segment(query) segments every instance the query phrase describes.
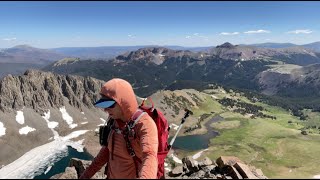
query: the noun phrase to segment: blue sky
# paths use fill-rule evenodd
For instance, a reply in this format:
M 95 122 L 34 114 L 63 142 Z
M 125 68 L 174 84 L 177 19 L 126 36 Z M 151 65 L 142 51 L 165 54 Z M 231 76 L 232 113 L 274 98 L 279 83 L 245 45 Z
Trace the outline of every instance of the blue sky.
M 72 47 L 115 46 L 152 45 L 206 46 L 215 46 L 227 42 L 235 44 L 246 44 L 270 42 L 303 44 L 320 41 L 320 2 L 314 1 L 305 2 L 301 1 L 285 1 L 281 2 L 273 1 L 239 1 L 175 1 L 123 1 L 119 2 L 113 1 L 68 1 L 44 1 L 40 2 L 26 1 L 5 2 L 1 0 L 0 5 L 0 48 L 6 48 L 21 44 L 27 44 L 39 48 Z

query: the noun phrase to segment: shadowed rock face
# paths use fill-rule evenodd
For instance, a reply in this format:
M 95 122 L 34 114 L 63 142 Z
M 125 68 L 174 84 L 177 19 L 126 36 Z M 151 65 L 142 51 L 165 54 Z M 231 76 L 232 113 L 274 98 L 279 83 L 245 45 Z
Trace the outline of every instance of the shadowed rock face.
M 23 108 L 24 107 L 29 107 L 38 112 L 42 112 L 50 107 L 54 107 L 58 108 L 67 103 L 77 108 L 81 109 L 82 104 L 88 107 L 93 107 L 92 102 L 98 98 L 100 89 L 104 81 L 97 80 L 93 78 L 87 77 L 86 78 L 78 76 L 62 75 L 57 75 L 49 72 L 45 72 L 34 70 L 28 70 L 21 76 L 14 76 L 10 75 L 4 78 L 0 82 L 0 109 L 6 112 Z M 65 102 L 64 97 L 68 98 L 70 102 Z

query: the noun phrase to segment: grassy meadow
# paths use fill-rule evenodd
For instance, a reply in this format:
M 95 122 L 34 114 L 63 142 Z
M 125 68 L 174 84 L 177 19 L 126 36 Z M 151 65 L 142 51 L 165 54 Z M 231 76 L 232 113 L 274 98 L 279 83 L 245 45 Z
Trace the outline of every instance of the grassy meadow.
M 194 114 L 193 116 L 197 117 L 205 113 L 211 113 L 213 114 L 201 123 L 203 124 L 216 115 L 222 116 L 224 121 L 212 123 L 211 127 L 220 132 L 220 135 L 210 140 L 209 150 L 203 153 L 202 157 L 207 156 L 214 160 L 221 156 L 236 156 L 246 163 L 254 166 L 262 170 L 265 175 L 269 178 L 313 178 L 314 175 L 320 174 L 319 164 L 320 158 L 320 137 L 319 133 L 310 133 L 306 135 L 301 134 L 301 130 L 305 125 L 305 123 L 281 108 L 267 105 L 259 102 L 253 103 L 238 93 L 229 94 L 218 89 L 203 92 L 209 93 L 199 108 L 193 110 Z M 277 119 L 255 117 L 253 120 L 248 114 L 242 115 L 243 114 L 233 112 L 230 108 L 222 106 L 217 100 L 227 96 L 227 97 L 264 107 L 263 114 L 275 116 Z M 314 123 L 320 123 L 319 113 L 305 111 L 309 116 L 309 120 Z M 187 155 L 186 152 L 180 154 L 181 156 Z M 187 152 L 191 155 L 197 152 Z

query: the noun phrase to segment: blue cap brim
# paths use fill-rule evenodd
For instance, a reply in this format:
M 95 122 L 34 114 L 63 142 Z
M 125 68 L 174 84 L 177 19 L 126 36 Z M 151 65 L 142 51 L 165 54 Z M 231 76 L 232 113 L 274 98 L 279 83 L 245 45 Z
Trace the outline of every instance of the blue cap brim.
M 111 106 L 116 102 L 113 100 L 112 100 L 101 99 L 97 101 L 94 105 L 95 106 L 101 108 L 107 108 Z

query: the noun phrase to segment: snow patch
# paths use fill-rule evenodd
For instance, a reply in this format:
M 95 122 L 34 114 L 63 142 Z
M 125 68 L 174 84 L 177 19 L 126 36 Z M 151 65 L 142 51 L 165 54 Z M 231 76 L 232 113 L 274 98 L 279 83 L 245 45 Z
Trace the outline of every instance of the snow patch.
M 82 130 L 73 132 L 67 136 L 58 138 L 51 142 L 35 148 L 26 153 L 18 159 L 0 169 L 0 175 L 1 179 L 32 179 L 36 176 L 40 175 L 44 172 L 49 172 L 50 166 L 64 157 L 68 155 L 68 145 L 76 149 L 80 152 L 84 151 L 83 150 L 82 140 L 75 142 L 69 140 L 74 138 L 88 131 L 89 130 Z
M 5 135 L 6 129 L 4 126 L 4 125 L 1 121 L 0 123 L 0 137 L 4 135 Z
M 320 179 L 320 175 L 316 175 L 312 177 L 315 179 Z
M 77 137 L 81 135 L 86 133 L 88 130 L 77 130 L 79 131 L 75 131 L 64 137 L 61 138 L 65 141 L 66 141 Z
M 62 118 L 66 121 L 69 126 L 69 128 L 73 129 L 74 128 L 78 126 L 77 124 L 73 124 L 73 119 L 67 112 L 65 106 L 64 106 L 59 109 L 62 114 Z
M 53 129 L 58 126 L 59 123 L 54 121 L 51 122 L 49 121 L 50 117 L 50 110 L 47 111 L 49 112 L 44 113 L 44 116 L 41 116 L 44 118 L 48 125 L 48 128 L 50 128 L 54 135 L 54 139 L 57 139 L 59 136 L 58 132 Z
M 81 114 L 86 114 L 83 112 L 81 112 Z
M 22 111 L 17 111 L 16 120 L 19 124 L 23 125 L 25 121 L 24 116 Z
M 48 126 L 51 130 L 52 129 L 58 126 L 59 123 L 54 121 L 52 122 L 48 122 Z
M 89 122 L 83 122 L 80 124 L 87 124 Z
M 182 164 L 182 162 L 178 157 L 173 154 L 171 154 L 171 156 L 175 162 L 180 163 L 178 164 Z
M 45 174 L 46 174 L 51 170 L 52 166 L 49 166 L 44 173 Z
M 211 95 L 212 98 L 217 99 L 219 98 L 214 95 Z
M 173 123 L 171 123 L 169 127 L 172 128 L 173 125 L 174 127 L 175 131 L 176 130 L 180 127 L 179 126 Z
M 26 135 L 30 132 L 34 131 L 37 129 L 27 126 L 25 127 L 24 127 L 20 129 L 19 130 L 19 134 L 22 134 L 20 135 L 25 134 Z
M 106 123 L 106 120 L 102 118 L 99 119 L 102 121 L 104 122 L 102 123 Z
M 192 158 L 195 159 L 199 158 L 203 152 L 208 150 L 209 149 L 204 149 L 206 150 L 203 150 L 193 155 Z
M 98 126 L 102 126 L 106 125 L 106 121 L 107 122 L 105 119 L 101 118 L 99 119 L 104 122 L 103 123 L 103 124 L 96 125 Z

